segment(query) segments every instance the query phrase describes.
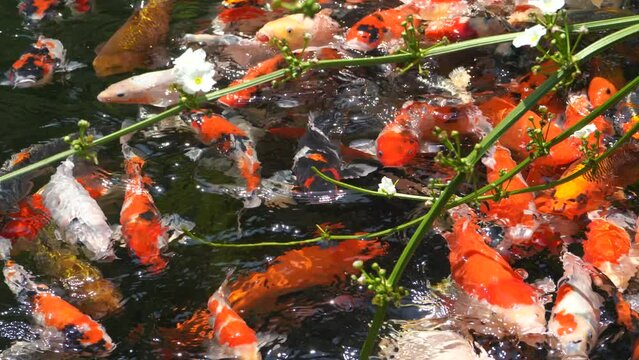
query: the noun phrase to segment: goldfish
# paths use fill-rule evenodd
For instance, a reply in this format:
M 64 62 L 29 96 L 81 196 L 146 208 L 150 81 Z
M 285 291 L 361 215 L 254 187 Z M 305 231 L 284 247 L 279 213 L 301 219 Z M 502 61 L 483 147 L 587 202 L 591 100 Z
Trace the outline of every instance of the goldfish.
M 230 85 L 230 87 L 238 85 L 252 80 L 256 78 L 270 73 L 278 69 L 286 64 L 286 62 L 283 55 L 279 54 L 248 69 L 243 78 L 233 81 Z M 256 86 L 247 88 L 224 96 L 217 100 L 224 105 L 234 108 L 237 108 L 246 106 L 257 91 L 259 87 Z
M 11 260 L 6 260 L 3 271 L 5 282 L 20 302 L 30 306 L 33 318 L 39 326 L 61 333 L 65 338 L 64 350 L 69 352 L 88 353 L 96 355 L 103 355 L 113 350 L 115 346 L 103 327 L 94 320 L 52 292 L 46 285 L 35 283 L 32 279 L 32 275 L 20 265 Z
M 172 69 L 153 71 L 131 77 L 113 84 L 98 94 L 97 99 L 103 103 L 114 103 L 131 104 L 150 105 L 160 107 L 168 107 L 177 104 L 180 98 L 179 94 L 172 86 L 176 81 L 175 74 Z
M 404 5 L 393 9 L 378 10 L 366 16 L 350 27 L 345 36 L 344 46 L 347 48 L 367 52 L 377 49 L 383 43 L 387 43 L 391 45 L 398 43 L 402 40 L 402 33 L 405 29 L 402 23 L 407 20 L 407 17 L 414 14 L 415 10 L 412 6 Z M 416 28 L 419 23 L 417 19 L 413 19 L 412 23 Z
M 166 41 L 174 0 L 149 0 L 142 9 L 137 9 L 134 13 L 108 40 L 99 50 L 93 62 L 94 69 L 98 77 L 104 77 L 143 68 L 151 68 L 157 66 L 160 48 Z
M 50 182 L 43 188 L 42 195 L 44 205 L 50 210 L 52 218 L 64 234 L 65 241 L 73 245 L 82 245 L 82 250 L 91 260 L 109 260 L 115 257 L 111 244 L 112 231 L 106 221 L 106 217 L 96 202 L 89 194 L 75 179 L 72 175 L 74 165 L 71 160 L 65 160 L 57 169 L 56 173 L 52 176 Z
M 243 129 L 221 116 L 200 110 L 195 110 L 189 113 L 184 113 L 180 116 L 188 123 L 189 123 L 200 141 L 206 145 L 214 145 L 224 155 L 230 158 L 237 164 L 240 174 L 246 181 L 246 191 L 253 192 L 259 187 L 261 179 L 260 171 L 262 166 L 257 157 L 254 144 L 249 131 Z
M 544 332 L 546 323 L 544 307 L 540 300 L 540 295 L 539 291 L 524 281 L 498 252 L 487 245 L 488 238 L 477 225 L 477 216 L 467 207 L 452 210 L 453 227 L 452 232 L 445 235 L 450 249 L 449 258 L 453 280 L 470 298 L 470 309 L 474 306 L 486 306 L 489 312 L 508 328 L 507 331 L 516 334 L 524 341 Z
M 58 70 L 62 69 L 66 63 L 66 52 L 62 44 L 59 40 L 47 38 L 40 36 L 36 43 L 32 44 L 26 52 L 22 54 L 20 58 L 13 63 L 11 69 L 6 73 L 7 80 L 1 84 L 12 86 L 16 88 L 40 87 L 52 82 L 54 73 Z
M 215 339 L 220 347 L 211 347 L 210 352 L 217 355 L 210 356 L 214 358 L 220 353 L 244 360 L 261 360 L 261 355 L 259 352 L 257 335 L 229 304 L 225 291 L 225 282 L 208 300 L 207 307 L 210 314 L 209 323 L 215 333 Z
M 583 243 L 583 249 L 584 251 L 583 260 L 591 264 L 604 273 L 622 293 L 628 285 L 629 280 L 636 274 L 639 263 L 639 252 L 636 245 L 632 242 L 628 232 L 611 217 L 610 220 L 607 215 L 602 216 L 596 212 L 587 214 L 591 220 L 587 227 L 586 239 Z
M 380 256 L 385 253 L 385 248 L 378 240 L 360 240 L 353 239 L 340 241 L 335 245 L 329 247 L 321 246 L 308 246 L 298 250 L 290 250 L 274 259 L 268 266 L 264 272 L 258 272 L 240 277 L 229 286 L 230 290 L 228 299 L 234 310 L 241 313 L 246 312 L 266 313 L 277 310 L 282 305 L 277 302 L 282 296 L 315 286 L 329 286 L 338 281 L 343 281 L 348 273 L 355 273 L 352 265 L 353 261 L 360 260 L 365 261 Z
M 489 219 L 497 221 L 504 224 L 507 229 L 506 235 L 508 239 L 517 244 L 530 239 L 538 224 L 534 217 L 536 210 L 534 202 L 534 195 L 530 192 L 510 196 L 496 201 L 489 200 L 482 203 L 482 211 Z M 487 169 L 487 182 L 493 182 L 500 177 L 502 171 L 510 171 L 517 165 L 510 155 L 510 151 L 500 145 L 496 145 L 482 160 Z M 503 185 L 503 191 L 509 191 L 527 188 L 528 186 L 521 174 L 517 174 Z
M 595 345 L 601 330 L 599 322 L 600 318 L 600 308 L 604 299 L 593 290 L 591 276 L 581 260 L 571 253 L 565 252 L 562 257 L 564 268 L 564 276 L 560 279 L 557 294 L 548 325 L 549 333 L 554 336 L 563 357 L 580 358 L 586 358 Z
M 145 161 L 134 153 L 130 146 L 123 144 L 122 148 L 125 155 L 126 189 L 124 200 L 120 214 L 120 223 L 122 227 L 122 234 L 130 251 L 143 265 L 148 266 L 151 272 L 157 272 L 162 270 L 167 266 L 167 261 L 162 255 L 162 251 L 168 244 L 167 228 L 163 226 L 161 216 L 155 204 L 151 195 L 145 187 L 149 183 L 149 179 L 143 176 L 142 169 Z
M 35 144 L 22 150 L 3 163 L 2 167 L 0 167 L 0 175 L 4 175 L 18 169 L 43 159 L 55 153 L 60 152 L 68 148 L 68 144 L 61 139 L 56 139 L 43 143 Z M 0 182 L 0 213 L 13 212 L 20 211 L 16 204 L 27 196 L 32 189 L 33 185 L 31 180 L 40 173 L 36 171 L 8 180 Z
M 305 45 L 312 46 L 323 46 L 329 44 L 339 29 L 339 25 L 330 17 L 331 9 L 324 9 L 319 12 L 312 18 L 307 17 L 303 14 L 292 14 L 269 22 L 258 30 L 255 37 L 257 41 L 264 43 L 268 43 L 274 39 L 285 40 L 291 50 L 302 49 Z
M 470 103 L 458 106 L 439 106 L 431 105 L 425 102 L 410 101 L 403 104 L 402 108 L 396 113 L 394 120 L 386 125 L 376 139 L 377 157 L 384 166 L 403 166 L 407 164 L 419 153 L 426 142 L 439 140 L 433 133 L 436 127 L 448 132 L 456 131 L 463 135 L 483 136 L 490 127 L 486 119 L 478 108 Z
M 56 235 L 52 228 L 42 233 L 36 245 L 33 255 L 37 269 L 44 275 L 50 276 L 60 283 L 73 304 L 82 312 L 94 318 L 99 319 L 109 314 L 113 314 L 121 309 L 123 297 L 119 290 L 111 281 L 107 280 L 99 269 L 79 257 L 73 249 L 63 245 L 61 241 Z

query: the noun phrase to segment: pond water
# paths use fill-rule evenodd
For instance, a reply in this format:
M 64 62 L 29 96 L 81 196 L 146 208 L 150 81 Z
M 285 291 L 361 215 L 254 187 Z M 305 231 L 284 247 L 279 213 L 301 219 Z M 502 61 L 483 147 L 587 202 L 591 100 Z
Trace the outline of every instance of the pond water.
M 234 182 L 212 155 L 210 161 L 193 162 L 186 154 L 198 141 L 184 126 L 168 124 L 136 134 L 130 143 L 146 155 L 145 172 L 154 182 L 150 189 L 161 214 L 179 214 L 182 218 L 195 223 L 195 232 L 213 242 L 246 243 L 267 241 L 281 242 L 317 236 L 316 224 L 331 224 L 343 233 L 382 230 L 422 214 L 422 204 L 350 194 L 330 204 L 301 203 L 283 208 L 263 206 L 245 210 L 240 200 L 208 190 L 207 185 Z M 53 84 L 37 89 L 0 88 L 0 160 L 30 145 L 74 132 L 79 119 L 87 119 L 98 132 L 105 134 L 120 128 L 122 122 L 138 120 L 138 105 L 106 105 L 96 101 L 96 95 L 110 84 L 132 75 L 124 74 L 98 79 L 91 66 L 97 48 L 129 17 L 135 5 L 133 0 L 97 1 L 94 11 L 82 16 L 69 16 L 26 27 L 16 10 L 16 1 L 0 2 L 0 69 L 7 69 L 40 33 L 63 42 L 69 59 L 88 65 L 67 74 L 58 74 Z M 119 287 L 125 300 L 121 310 L 100 320 L 118 347 L 108 357 L 114 359 L 204 358 L 207 346 L 196 341 L 179 345 L 180 337 L 167 331 L 206 307 L 207 301 L 232 270 L 235 275 L 264 270 L 268 261 L 285 252 L 289 247 L 214 248 L 194 241 L 171 242 L 169 267 L 154 276 L 143 272 L 123 247 L 116 248 L 117 260 L 96 265 Z M 362 139 L 374 139 L 399 106 L 426 87 L 412 73 L 390 77 L 387 65 L 364 69 L 320 71 L 300 84 L 286 84 L 280 89 L 265 92 L 261 101 L 238 113 L 256 127 L 303 126 L 311 110 L 334 120 L 333 135 L 345 142 Z M 374 310 L 369 295 L 348 279 L 329 286 L 305 289 L 280 299 L 281 309 L 245 319 L 260 335 L 269 340 L 260 351 L 265 359 L 355 359 L 365 338 Z M 444 280 L 450 273 L 445 239 L 431 235 L 415 256 L 401 282 L 412 291 L 406 304 L 421 302 L 429 293 L 426 285 Z M 185 0 L 176 2 L 171 23 L 169 53 L 174 56 L 181 54 L 179 39 L 183 33 L 200 31 L 215 15 L 218 4 L 210 1 Z M 0 288 L 0 349 L 8 347 L 13 341 L 33 339 L 29 315 L 4 284 Z M 298 144 L 296 139 L 285 139 L 267 134 L 256 144 L 264 179 L 291 168 Z M 115 143 L 99 148 L 100 167 L 112 173 L 116 190 L 99 202 L 111 224 L 118 224 L 123 192 L 118 179 L 123 176 L 121 147 Z M 481 66 L 503 66 L 490 61 L 493 47 L 430 61 L 426 65 L 445 75 L 458 65 L 471 66 L 475 74 L 490 73 Z M 353 182 L 375 190 L 382 175 L 396 175 L 421 184 L 434 170 L 431 157 L 424 157 L 420 168 L 381 170 Z M 480 340 L 495 358 L 534 358 L 540 355 L 533 350 L 489 339 Z M 393 2 L 371 1 L 350 10 L 336 6 L 335 18 L 345 27 L 379 6 L 398 6 Z M 592 358 L 625 358 L 629 355 L 626 335 L 620 340 L 609 335 Z M 378 260 L 383 267 L 391 268 L 413 230 L 384 238 L 389 250 Z M 437 312 L 430 306 L 406 307 L 389 311 L 391 319 L 414 319 Z M 534 275 L 534 267 L 547 262 L 542 256 L 519 263 Z M 509 63 L 498 69 L 505 77 L 526 72 Z M 238 76 L 230 70 L 218 86 L 222 87 Z M 28 253 L 18 257 L 27 266 L 33 261 Z M 49 176 L 36 178 L 36 188 L 45 184 Z

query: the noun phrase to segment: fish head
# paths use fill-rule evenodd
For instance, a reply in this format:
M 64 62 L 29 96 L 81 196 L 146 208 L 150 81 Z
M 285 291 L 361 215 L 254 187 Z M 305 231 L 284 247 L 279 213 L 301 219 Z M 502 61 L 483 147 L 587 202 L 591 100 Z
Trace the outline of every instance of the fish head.
M 308 34 L 312 34 L 314 22 L 313 19 L 305 17 L 303 14 L 294 14 L 277 19 L 267 23 L 256 33 L 256 38 L 259 42 L 268 43 L 274 39 L 285 40 L 292 50 L 301 49 L 304 45 L 306 41 L 305 38 Z
M 365 17 L 350 28 L 346 35 L 345 47 L 351 49 L 367 52 L 376 49 L 381 43 L 384 37 L 384 34 L 389 31 L 385 25 L 384 18 L 377 12 Z
M 139 104 L 150 104 L 151 100 L 146 91 L 148 89 L 140 85 L 133 77 L 116 83 L 111 85 L 97 95 L 97 100 L 103 103 L 116 103 Z
M 377 150 L 377 156 L 379 160 L 384 166 L 391 167 L 398 167 L 403 166 L 410 162 L 418 153 L 420 149 L 419 139 L 413 130 L 403 128 L 397 129 L 390 129 L 381 133 L 376 140 Z
M 615 85 L 607 79 L 602 77 L 594 77 L 591 81 L 588 88 L 588 98 L 592 104 L 593 107 L 597 107 L 601 105 L 610 98 L 613 94 L 617 92 L 617 89 Z

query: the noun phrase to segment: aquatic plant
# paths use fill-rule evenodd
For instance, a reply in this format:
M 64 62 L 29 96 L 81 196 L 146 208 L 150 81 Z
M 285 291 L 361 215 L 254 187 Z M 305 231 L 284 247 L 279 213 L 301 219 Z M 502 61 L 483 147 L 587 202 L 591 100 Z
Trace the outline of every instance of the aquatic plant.
M 480 200 L 498 200 L 512 195 L 548 189 L 567 182 L 595 169 L 598 164 L 612 154 L 639 130 L 639 122 L 635 123 L 617 142 L 602 153 L 585 143 L 583 147 L 585 158 L 583 167 L 570 175 L 546 184 L 509 191 L 502 188 L 504 184 L 537 158 L 548 155 L 548 150 L 584 127 L 639 85 L 639 77 L 635 78 L 603 104 L 555 138 L 548 140 L 535 128 L 531 127 L 530 154 L 510 171 L 506 171 L 496 180 L 462 197 L 456 195 L 458 186 L 465 180 L 473 176 L 477 163 L 482 157 L 526 111 L 534 107 L 543 96 L 557 87 L 568 86 L 579 73 L 579 64 L 598 52 L 615 43 L 639 32 L 639 15 L 621 18 L 570 25 L 564 22 L 564 27 L 558 31 L 546 31 L 545 36 L 550 36 L 548 49 L 543 48 L 539 61 L 552 60 L 560 67 L 527 98 L 521 102 L 467 155 L 463 155 L 458 134 L 438 131 L 438 136 L 449 152 L 438 156 L 439 163 L 452 169 L 457 173 L 436 195 L 431 197 L 403 194 L 392 191 L 388 183 L 381 187 L 384 191 L 366 189 L 333 179 L 318 171 L 318 176 L 338 186 L 368 195 L 413 200 L 426 203 L 429 208 L 425 214 L 405 223 L 378 232 L 361 234 L 331 234 L 328 229 L 321 229 L 321 234 L 315 238 L 289 242 L 270 242 L 247 244 L 231 244 L 204 242 L 210 246 L 223 247 L 289 246 L 317 242 L 325 239 L 340 240 L 385 236 L 418 225 L 416 229 L 390 274 L 374 264 L 372 268 L 378 276 L 371 275 L 363 270 L 363 264 L 357 263 L 363 274 L 358 279 L 376 293 L 375 303 L 378 307 L 367 339 L 362 349 L 361 358 L 367 358 L 372 352 L 388 306 L 399 301 L 404 292 L 398 285 L 409 261 L 438 217 L 445 209 Z M 179 105 L 127 127 L 97 139 L 86 137 L 87 122 L 79 123 L 80 133 L 77 141 L 73 141 L 70 149 L 0 177 L 0 183 L 74 155 L 87 155 L 92 148 L 111 142 L 188 109 L 247 88 L 275 81 L 292 81 L 307 70 L 343 67 L 369 66 L 387 63 L 398 63 L 407 64 L 402 71 L 418 65 L 425 58 L 488 45 L 511 42 L 523 33 L 517 33 L 487 37 L 450 44 L 441 44 L 428 48 L 420 48 L 415 39 L 413 28 L 407 24 L 404 38 L 406 45 L 402 51 L 392 55 L 351 59 L 325 60 L 301 60 L 283 44 L 279 44 L 281 52 L 287 57 L 288 67 L 240 84 L 206 94 L 192 96 L 184 92 Z M 622 28 L 577 51 L 579 40 L 585 31 L 591 32 Z M 542 23 L 545 29 L 555 26 L 558 15 L 550 15 L 556 17 Z M 309 2 L 304 2 L 303 11 L 311 13 L 317 9 Z M 570 43 L 572 34 L 577 34 L 577 40 Z M 196 239 L 194 234 L 186 232 Z

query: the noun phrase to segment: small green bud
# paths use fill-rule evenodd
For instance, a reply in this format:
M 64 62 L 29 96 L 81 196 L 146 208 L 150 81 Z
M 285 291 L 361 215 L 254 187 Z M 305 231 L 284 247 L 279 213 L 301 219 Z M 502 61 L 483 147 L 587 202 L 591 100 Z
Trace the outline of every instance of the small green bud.
M 358 270 L 363 268 L 363 261 L 361 260 L 357 260 L 355 261 L 354 261 L 352 266 L 354 267 L 352 268 L 358 269 Z
M 378 271 L 380 268 L 379 264 L 375 262 L 371 265 L 371 267 L 372 269 Z

